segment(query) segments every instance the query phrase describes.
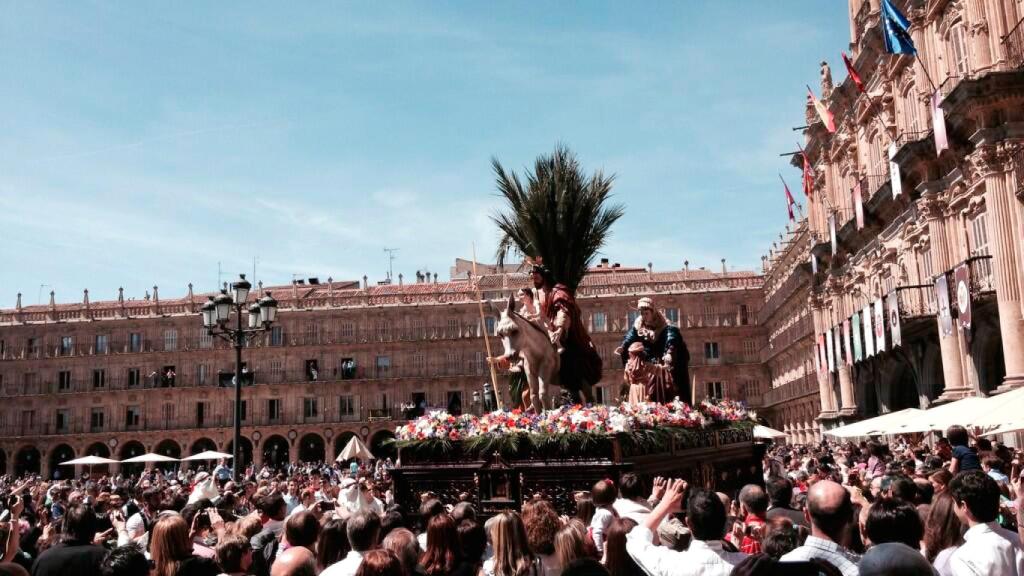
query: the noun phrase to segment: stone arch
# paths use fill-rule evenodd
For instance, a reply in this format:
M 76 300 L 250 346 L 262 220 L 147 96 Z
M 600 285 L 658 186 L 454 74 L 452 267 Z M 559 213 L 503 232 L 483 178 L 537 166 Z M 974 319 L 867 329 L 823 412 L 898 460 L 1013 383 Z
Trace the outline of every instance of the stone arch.
M 86 449 L 84 455 L 93 456 L 97 456 L 107 458 L 111 458 L 111 453 L 109 447 L 104 442 L 96 442 L 89 445 Z
M 308 433 L 301 438 L 298 445 L 298 460 L 301 462 L 322 462 L 326 460 L 326 451 L 325 442 L 322 436 L 316 433 Z
M 920 393 L 927 394 L 930 401 L 933 401 L 943 393 L 945 386 L 941 354 L 941 350 L 936 340 L 929 339 L 925 346 L 921 364 L 921 380 Z
M 41 454 L 38 448 L 32 445 L 27 445 L 20 448 L 15 455 L 14 474 L 19 477 L 29 474 L 37 474 L 41 473 Z
M 394 444 L 390 441 L 394 439 L 394 433 L 390 430 L 384 429 L 376 432 L 371 436 L 369 445 L 368 447 L 373 455 L 378 458 L 385 458 L 389 457 L 394 458 L 396 454 L 396 450 Z
M 241 456 L 240 471 L 244 471 L 246 467 L 253 463 L 253 444 L 245 435 L 240 437 Z M 234 455 L 234 443 L 232 439 L 226 446 L 225 452 Z
M 193 442 L 189 450 L 191 456 L 206 451 L 217 451 L 217 445 L 211 438 L 202 437 Z
M 170 439 L 165 439 L 156 445 L 153 451 L 155 453 L 177 459 L 182 458 L 181 447 L 177 441 Z M 175 462 L 163 462 L 157 464 L 156 467 L 162 470 L 168 470 L 173 469 L 179 464 Z
M 272 468 L 277 468 L 282 467 L 288 464 L 290 460 L 290 444 L 283 436 L 277 435 L 273 435 L 264 440 L 262 447 L 263 464 Z
M 1001 384 L 1005 376 L 1005 362 L 1000 331 L 997 323 L 980 318 L 975 312 L 975 324 L 972 328 L 974 338 L 971 344 L 972 354 L 980 390 L 985 393 L 991 393 Z
M 146 449 L 141 442 L 132 440 L 124 443 L 121 447 L 118 453 L 119 455 L 118 459 L 123 460 L 141 455 L 146 453 Z M 122 474 L 129 475 L 141 474 L 145 470 L 145 465 L 141 463 L 131 463 L 127 464 L 121 463 L 120 468 Z
M 61 463 L 74 459 L 76 454 L 74 448 L 67 444 L 62 443 L 56 446 L 49 451 L 49 469 L 51 478 L 70 478 L 75 476 L 75 466 L 61 466 Z

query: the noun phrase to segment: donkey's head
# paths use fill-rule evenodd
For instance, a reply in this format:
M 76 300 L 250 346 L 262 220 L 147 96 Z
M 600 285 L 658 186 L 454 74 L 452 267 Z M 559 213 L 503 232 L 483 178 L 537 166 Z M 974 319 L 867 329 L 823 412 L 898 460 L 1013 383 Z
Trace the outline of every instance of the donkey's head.
M 520 342 L 521 331 L 517 321 L 514 309 L 515 301 L 513 296 L 510 296 L 506 307 L 501 313 L 500 318 L 496 326 L 496 335 L 502 340 L 505 356 L 512 356 L 520 351 L 519 340 Z

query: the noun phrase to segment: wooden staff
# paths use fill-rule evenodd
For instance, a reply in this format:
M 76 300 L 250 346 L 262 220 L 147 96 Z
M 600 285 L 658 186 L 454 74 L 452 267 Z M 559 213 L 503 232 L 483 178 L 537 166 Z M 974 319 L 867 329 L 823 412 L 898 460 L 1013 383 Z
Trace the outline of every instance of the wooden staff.
M 498 387 L 496 370 L 494 364 L 491 360 L 492 356 L 491 348 L 489 342 L 489 337 L 483 307 L 483 300 L 479 285 L 479 278 L 477 274 L 477 270 L 475 252 L 475 242 L 472 245 L 472 266 L 474 281 L 474 285 L 477 297 L 482 330 L 485 343 L 485 348 L 488 360 L 487 363 L 489 367 L 492 383 L 492 387 L 495 398 L 496 405 L 499 410 L 503 409 L 501 394 Z

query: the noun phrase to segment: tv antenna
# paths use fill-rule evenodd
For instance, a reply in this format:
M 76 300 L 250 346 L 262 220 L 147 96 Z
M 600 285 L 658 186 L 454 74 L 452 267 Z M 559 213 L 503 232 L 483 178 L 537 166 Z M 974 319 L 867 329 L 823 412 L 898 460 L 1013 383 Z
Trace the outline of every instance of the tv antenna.
M 392 282 L 393 268 L 393 263 L 395 259 L 395 254 L 400 250 L 397 248 L 384 248 L 383 251 L 387 253 L 388 261 L 388 267 L 387 280 L 389 284 Z

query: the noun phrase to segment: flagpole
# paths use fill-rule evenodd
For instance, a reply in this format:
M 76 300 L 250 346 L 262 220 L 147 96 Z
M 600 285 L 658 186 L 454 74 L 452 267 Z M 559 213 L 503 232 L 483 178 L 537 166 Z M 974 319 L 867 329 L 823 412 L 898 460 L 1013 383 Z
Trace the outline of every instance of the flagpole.
M 915 57 L 916 61 L 920 64 L 925 75 L 928 81 L 932 88 L 933 93 L 937 91 L 937 87 L 932 80 L 926 66 L 921 59 L 919 54 L 915 49 Z
M 492 384 L 496 405 L 499 410 L 503 409 L 502 402 L 502 396 L 498 387 L 496 369 L 493 362 L 491 361 L 492 355 L 489 338 L 483 307 L 483 300 L 479 285 L 479 278 L 477 274 L 477 270 L 475 252 L 475 242 L 472 245 L 472 266 L 476 296 L 477 297 L 482 330 L 484 337 L 485 347 Z

